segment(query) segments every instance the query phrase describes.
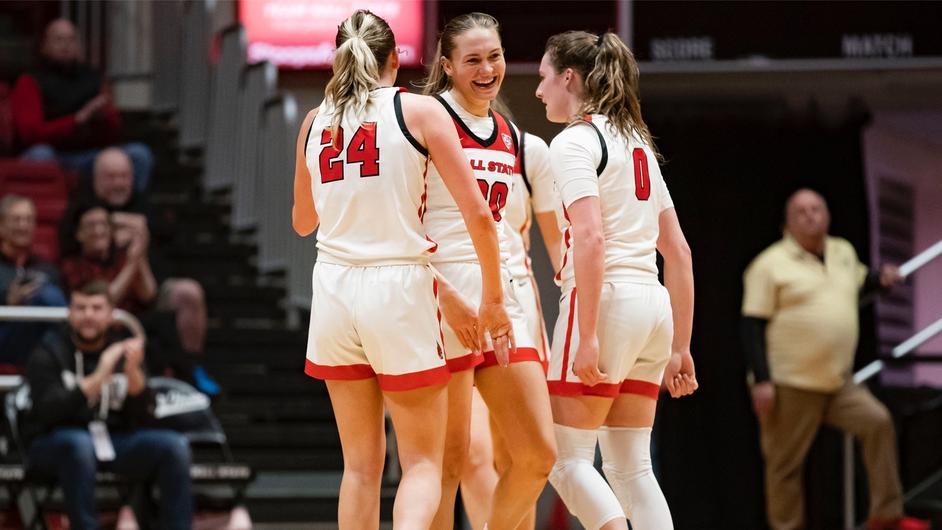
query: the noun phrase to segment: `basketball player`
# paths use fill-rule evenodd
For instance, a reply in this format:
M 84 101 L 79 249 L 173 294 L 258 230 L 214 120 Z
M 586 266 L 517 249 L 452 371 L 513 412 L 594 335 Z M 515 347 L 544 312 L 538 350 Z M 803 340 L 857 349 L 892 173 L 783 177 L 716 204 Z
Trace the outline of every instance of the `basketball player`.
M 512 279 L 511 287 L 526 317 L 527 332 L 534 343 L 538 344 L 541 360 L 546 368 L 548 361 L 548 341 L 536 281 L 530 268 L 529 250 L 530 246 L 530 228 L 535 217 L 555 271 L 559 263 L 560 233 L 557 224 L 555 209 L 559 201 L 555 192 L 552 172 L 549 165 L 549 147 L 539 136 L 524 132 L 520 136 L 520 150 L 511 193 L 504 211 L 510 248 L 508 267 Z M 480 530 L 490 509 L 492 496 L 500 474 L 506 470 L 510 461 L 511 449 L 497 433 L 497 428 L 490 425 L 490 414 L 476 388 L 473 392 L 468 456 L 461 478 L 460 489 L 464 506 L 474 530 Z M 533 530 L 535 526 L 535 504 L 516 529 L 521 530 Z M 497 99 L 491 107 L 500 108 Z
M 506 303 L 513 325 L 514 347 L 507 359 L 487 343 L 481 353 L 461 347 L 460 336 L 471 332 L 448 319 L 445 331 L 446 354 L 453 379 L 449 383 L 448 422 L 442 486 L 442 500 L 433 528 L 452 528 L 455 496 L 468 451 L 472 386 L 476 384 L 495 421 L 499 434 L 514 443 L 509 465 L 496 486 L 492 508 L 485 518 L 491 530 L 509 530 L 515 528 L 536 500 L 556 459 L 548 394 L 537 343 L 527 333 L 525 316 L 513 293 L 509 272 L 504 268 Z M 503 262 L 510 256 L 504 210 L 513 186 L 514 168 L 519 148 L 519 136 L 513 125 L 489 107 L 500 88 L 506 68 L 496 20 L 487 14 L 473 13 L 455 18 L 446 23 L 439 40 L 437 56 L 424 87 L 425 94 L 433 94 L 452 117 L 455 130 L 498 226 Z M 429 177 L 429 203 L 425 221 L 426 230 L 441 246 L 433 259 L 433 265 L 460 296 L 476 304 L 480 296 L 478 264 L 470 248 L 467 232 L 433 165 Z
M 678 222 L 669 193 L 661 175 L 651 136 L 641 116 L 638 95 L 638 67 L 631 52 L 616 35 L 570 31 L 550 37 L 539 70 L 541 81 L 536 91 L 551 122 L 569 124 L 550 144 L 551 164 L 562 203 L 565 254 L 557 279 L 562 291 L 548 376 L 559 456 L 549 479 L 563 500 L 587 529 L 627 529 L 627 516 L 635 529 L 672 529 L 670 512 L 650 466 L 650 435 L 661 378 L 674 397 L 692 393 L 697 387 L 690 347 L 693 306 L 693 279 L 690 252 Z M 608 484 L 592 466 L 598 438 Z M 663 254 L 665 287 L 658 282 L 655 252 Z
M 482 293 L 478 326 L 495 337 L 510 335 L 511 325 L 504 309 L 497 234 L 489 208 L 483 200 L 455 136 L 439 133 L 453 126 L 449 116 L 433 98 L 403 93 L 393 86 L 399 65 L 394 36 L 385 20 L 361 9 L 343 22 L 338 30 L 333 71 L 322 105 L 307 115 L 298 137 L 292 222 L 297 234 L 305 236 L 317 229 L 318 258 L 313 270 L 313 295 L 305 373 L 326 380 L 345 456 L 338 517 L 340 529 L 378 529 L 380 484 L 385 453 L 384 400 L 396 430 L 403 473 L 393 510 L 394 528 L 427 529 L 439 504 L 447 403 L 445 384 L 450 377 L 444 358 L 433 274 L 428 260 L 436 245 L 423 230 L 425 175 L 430 156 L 435 158 L 442 179 L 460 211 L 480 266 Z M 495 348 L 509 356 L 505 343 L 496 340 Z

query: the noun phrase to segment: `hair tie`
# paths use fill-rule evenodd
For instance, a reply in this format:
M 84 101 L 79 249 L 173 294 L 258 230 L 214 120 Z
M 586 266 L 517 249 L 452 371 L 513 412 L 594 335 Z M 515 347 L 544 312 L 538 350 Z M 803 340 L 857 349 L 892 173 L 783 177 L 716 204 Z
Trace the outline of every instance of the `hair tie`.
M 604 34 L 600 34 L 597 39 L 595 45 L 597 46 L 601 46 L 603 42 L 604 36 L 606 34 L 602 33 Z

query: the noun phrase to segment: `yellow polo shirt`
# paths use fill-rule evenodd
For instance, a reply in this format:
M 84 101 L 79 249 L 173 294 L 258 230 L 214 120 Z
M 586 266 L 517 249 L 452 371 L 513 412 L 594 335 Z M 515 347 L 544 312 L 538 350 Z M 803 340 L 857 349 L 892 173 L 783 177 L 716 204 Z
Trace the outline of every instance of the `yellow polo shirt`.
M 743 315 L 768 319 L 766 331 L 768 361 L 772 381 L 778 384 L 814 391 L 830 392 L 839 389 L 850 378 L 858 337 L 858 295 L 869 270 L 860 262 L 853 246 L 843 238 L 827 237 L 823 261 L 797 244 L 788 234 L 783 239 L 767 248 L 754 259 L 744 274 Z

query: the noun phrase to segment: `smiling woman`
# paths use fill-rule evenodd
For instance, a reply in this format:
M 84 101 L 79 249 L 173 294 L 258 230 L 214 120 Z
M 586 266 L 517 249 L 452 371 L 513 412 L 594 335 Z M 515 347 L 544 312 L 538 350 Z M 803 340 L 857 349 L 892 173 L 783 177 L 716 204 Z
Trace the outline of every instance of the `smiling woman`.
M 462 338 L 477 332 L 466 324 L 472 321 L 445 312 L 445 355 L 452 377 L 448 385 L 448 429 L 443 469 L 442 498 L 433 529 L 450 529 L 453 522 L 454 503 L 460 479 L 462 496 L 474 528 L 504 529 L 533 526 L 533 507 L 556 457 L 550 411 L 538 339 L 528 332 L 528 321 L 511 282 L 505 280 L 504 301 L 514 326 L 511 334 L 486 337 L 481 348 L 470 348 Z M 514 188 L 514 172 L 520 153 L 520 134 L 515 125 L 490 107 L 498 95 L 507 69 L 497 19 L 484 13 L 470 13 L 453 18 L 442 28 L 436 59 L 422 88 L 439 101 L 453 118 L 455 130 L 499 230 L 504 279 L 512 277 L 506 265 L 510 252 L 509 233 L 513 230 L 504 219 L 504 209 Z M 440 246 L 431 259 L 440 276 L 442 301 L 458 299 L 457 305 L 471 306 L 482 298 L 480 271 L 468 233 L 434 165 L 429 167 L 428 202 L 424 223 L 428 236 Z M 499 446 L 511 449 L 499 479 L 494 470 L 493 445 L 488 420 L 489 413 L 505 442 Z M 506 344 L 512 345 L 510 355 L 500 355 Z

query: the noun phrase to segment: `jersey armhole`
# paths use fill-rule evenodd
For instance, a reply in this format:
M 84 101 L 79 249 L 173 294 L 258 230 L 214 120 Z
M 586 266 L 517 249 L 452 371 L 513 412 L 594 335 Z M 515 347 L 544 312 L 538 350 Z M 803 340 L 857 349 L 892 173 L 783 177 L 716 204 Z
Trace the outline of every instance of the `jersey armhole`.
M 532 197 L 532 186 L 527 176 L 525 157 L 525 141 L 526 133 L 525 131 L 521 131 L 518 150 L 520 163 L 520 174 L 527 189 L 529 195 Z
M 316 111 L 314 117 L 311 121 L 308 132 L 306 136 L 304 145 L 304 149 L 303 153 L 307 153 L 308 146 L 311 134 L 312 134 L 314 123 L 315 123 L 317 114 L 316 115 Z
M 395 92 L 393 99 L 394 109 L 399 128 L 403 135 L 408 141 L 422 156 L 427 157 L 429 154 L 427 149 L 420 144 L 410 132 L 407 127 L 405 121 L 400 98 L 401 92 Z
M 597 168 L 597 176 L 600 176 L 606 167 L 608 160 L 608 155 L 607 146 L 604 137 L 596 124 L 591 121 L 591 116 L 586 116 L 583 121 L 591 126 L 596 133 L 600 142 L 602 154 L 601 159 Z

